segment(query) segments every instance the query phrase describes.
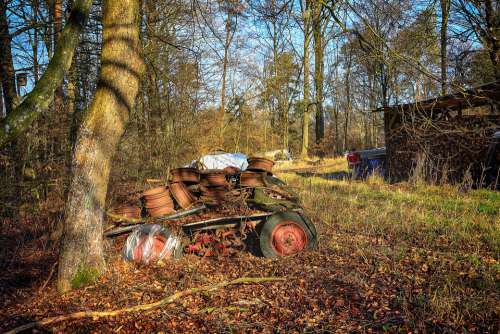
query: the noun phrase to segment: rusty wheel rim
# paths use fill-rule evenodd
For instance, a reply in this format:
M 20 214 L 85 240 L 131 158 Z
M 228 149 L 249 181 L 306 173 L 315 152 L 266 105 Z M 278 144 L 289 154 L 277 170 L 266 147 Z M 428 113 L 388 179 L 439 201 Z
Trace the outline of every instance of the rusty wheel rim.
M 211 187 L 219 186 L 223 186 L 227 185 L 226 174 L 223 170 L 206 170 L 201 172 L 201 177 L 200 175 L 201 183 L 205 186 L 213 186 Z
M 143 191 L 143 196 L 145 197 L 149 197 L 161 194 L 167 191 L 166 187 L 162 186 L 160 187 L 158 187 L 150 189 Z
M 170 190 L 172 195 L 179 205 L 180 207 L 185 208 L 189 207 L 196 200 L 194 197 L 185 185 L 181 182 L 175 183 L 170 183 Z
M 264 186 L 263 177 L 262 179 L 262 174 L 257 172 L 245 171 L 240 174 L 240 185 L 242 186 L 253 187 Z
M 264 171 L 270 173 L 272 172 L 272 169 L 274 165 L 274 161 L 265 158 L 257 157 L 251 157 L 247 159 L 248 165 L 247 170 L 251 170 Z
M 171 182 L 185 182 L 197 184 L 199 181 L 200 175 L 198 170 L 194 168 L 176 168 L 171 171 Z
M 303 250 L 306 246 L 308 242 L 308 239 L 306 234 L 302 227 L 296 223 L 290 220 L 286 220 L 278 224 L 273 230 L 271 236 L 271 244 L 274 251 L 280 256 L 286 256 L 295 254 Z

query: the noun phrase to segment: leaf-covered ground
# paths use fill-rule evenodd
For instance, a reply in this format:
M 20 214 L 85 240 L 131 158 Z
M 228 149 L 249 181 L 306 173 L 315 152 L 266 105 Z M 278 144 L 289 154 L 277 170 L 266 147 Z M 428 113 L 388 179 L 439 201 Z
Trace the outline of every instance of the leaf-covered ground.
M 118 252 L 124 239 L 120 238 L 108 245 L 109 271 L 95 284 L 61 296 L 55 291 L 54 278 L 42 289 L 57 257 L 43 230 L 37 227 L 38 220 L 23 223 L 8 221 L 2 223 L 0 294 L 0 332 L 30 321 L 81 310 L 107 310 L 151 302 L 185 289 L 243 277 L 284 277 L 285 281 L 279 282 L 232 286 L 216 291 L 192 295 L 157 310 L 102 319 L 87 319 L 62 322 L 37 330 L 60 333 L 194 333 L 198 332 L 227 333 L 253 332 L 260 333 L 341 333 L 384 332 L 422 333 L 431 332 L 497 333 L 499 329 L 500 303 L 500 193 L 485 190 L 461 191 L 457 188 L 404 184 L 388 185 L 375 178 L 366 182 L 352 182 L 336 179 L 346 169 L 341 160 L 315 172 L 298 172 L 281 174 L 300 196 L 311 214 L 320 234 L 320 248 L 293 257 L 270 260 L 243 253 L 231 258 L 202 258 L 187 256 L 178 261 L 167 261 L 145 267 L 139 267 L 122 261 Z

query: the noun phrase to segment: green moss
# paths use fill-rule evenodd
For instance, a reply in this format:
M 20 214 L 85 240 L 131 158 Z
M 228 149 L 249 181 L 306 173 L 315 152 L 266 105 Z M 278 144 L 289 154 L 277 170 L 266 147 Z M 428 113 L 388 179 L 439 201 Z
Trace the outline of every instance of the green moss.
M 99 276 L 99 272 L 94 268 L 82 268 L 78 270 L 78 271 L 75 275 L 71 281 L 71 286 L 73 289 L 77 289 L 83 286 L 87 285 L 96 281 Z

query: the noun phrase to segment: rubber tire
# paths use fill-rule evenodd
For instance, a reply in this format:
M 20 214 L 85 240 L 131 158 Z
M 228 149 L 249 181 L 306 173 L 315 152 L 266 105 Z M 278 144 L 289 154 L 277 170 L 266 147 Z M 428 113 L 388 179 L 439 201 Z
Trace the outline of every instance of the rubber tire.
M 271 238 L 272 232 L 277 225 L 286 220 L 293 221 L 303 229 L 308 239 L 308 242 L 304 249 L 305 250 L 314 249 L 317 245 L 317 233 L 315 228 L 311 221 L 304 215 L 293 211 L 286 211 L 282 212 L 278 212 L 268 217 L 260 232 L 259 239 L 260 249 L 263 256 L 267 258 L 272 258 L 281 257 L 281 255 L 275 251 L 271 243 Z

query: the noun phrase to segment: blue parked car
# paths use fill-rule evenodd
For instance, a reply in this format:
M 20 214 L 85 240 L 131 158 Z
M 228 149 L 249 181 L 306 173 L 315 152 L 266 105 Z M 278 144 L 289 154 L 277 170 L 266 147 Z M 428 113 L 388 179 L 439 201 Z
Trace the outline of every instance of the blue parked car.
M 351 174 L 352 179 L 363 179 L 370 175 L 376 173 L 384 177 L 386 173 L 386 151 L 385 146 L 381 148 L 362 150 L 352 150 L 348 152 L 346 156 L 348 163 L 349 170 Z
M 484 174 L 481 186 L 491 187 L 491 188 L 500 190 L 500 130 L 494 133 L 491 139 L 489 147 L 487 152 L 485 164 Z

